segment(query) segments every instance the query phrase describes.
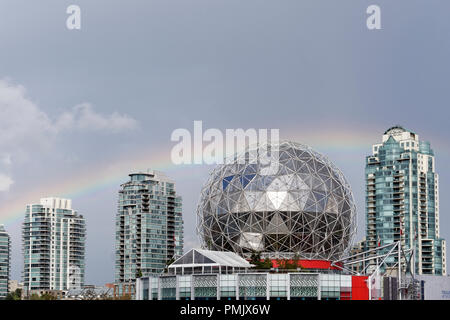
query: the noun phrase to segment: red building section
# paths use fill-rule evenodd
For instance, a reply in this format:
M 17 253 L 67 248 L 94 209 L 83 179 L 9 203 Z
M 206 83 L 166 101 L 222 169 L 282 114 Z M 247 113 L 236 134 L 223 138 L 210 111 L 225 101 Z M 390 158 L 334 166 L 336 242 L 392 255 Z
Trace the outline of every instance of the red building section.
M 282 267 L 286 262 L 290 264 L 295 264 L 299 267 L 306 269 L 323 269 L 338 270 L 342 270 L 336 266 L 332 266 L 330 261 L 320 260 L 281 260 L 273 259 L 275 260 L 271 260 L 273 268 L 277 268 Z
M 340 295 L 341 300 L 369 300 L 369 291 L 367 282 L 368 276 L 352 276 L 352 287 L 345 290 L 341 290 Z M 271 260 L 273 268 L 283 268 L 287 264 L 292 265 L 296 265 L 305 269 L 319 269 L 326 270 L 324 269 L 335 270 L 342 270 L 340 267 L 332 266 L 330 261 L 320 260 L 282 260 L 274 259 Z M 336 265 L 340 265 L 339 263 Z
M 368 300 L 369 298 L 369 291 L 367 282 L 368 276 L 352 276 L 352 300 Z

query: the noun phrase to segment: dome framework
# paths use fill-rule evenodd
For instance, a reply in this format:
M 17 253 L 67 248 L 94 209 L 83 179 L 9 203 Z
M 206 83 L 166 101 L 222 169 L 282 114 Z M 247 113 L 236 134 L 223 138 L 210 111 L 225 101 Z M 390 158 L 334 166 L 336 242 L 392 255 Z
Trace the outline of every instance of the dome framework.
M 289 141 L 265 144 L 248 148 L 224 164 L 217 166 L 211 173 L 201 192 L 197 213 L 197 230 L 204 248 L 221 251 L 232 251 L 249 258 L 253 253 L 259 253 L 262 258 L 286 258 L 336 260 L 342 257 L 349 249 L 356 231 L 356 212 L 351 189 L 341 171 L 330 162 L 326 157 L 307 146 Z M 261 161 L 251 161 L 255 155 L 265 154 L 271 149 L 271 162 L 269 166 Z

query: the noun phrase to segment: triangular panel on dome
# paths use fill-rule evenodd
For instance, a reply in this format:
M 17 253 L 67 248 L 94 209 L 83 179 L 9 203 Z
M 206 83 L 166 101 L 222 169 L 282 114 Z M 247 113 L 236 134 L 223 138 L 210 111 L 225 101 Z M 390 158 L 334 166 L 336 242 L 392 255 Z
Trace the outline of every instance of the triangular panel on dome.
M 232 215 L 230 215 L 226 225 L 225 228 L 225 232 L 229 235 L 236 234 L 240 233 L 239 226 Z
M 325 212 L 329 213 L 333 213 L 336 214 L 339 212 L 338 209 L 338 204 L 334 197 L 333 196 L 329 196 L 327 200 L 327 204 L 325 210 Z
M 245 231 L 248 232 L 259 233 L 263 233 L 264 231 L 264 227 L 260 217 L 256 214 L 255 213 L 251 213 L 246 222 Z
M 256 175 L 257 174 L 250 174 L 248 175 L 243 175 L 240 177 L 240 181 L 243 188 L 245 188 L 251 181 Z
M 295 189 L 302 190 L 309 190 L 310 188 L 303 180 L 299 175 L 296 174 L 292 176 L 292 177 L 290 185 L 290 190 L 297 190 Z
M 310 191 L 306 190 L 299 190 L 297 191 L 292 191 L 291 194 L 296 197 L 296 200 L 298 204 L 299 208 L 299 210 L 304 210 L 308 199 L 309 197 Z
M 250 208 L 247 202 L 247 200 L 244 192 L 241 192 L 235 206 L 233 210 L 233 212 L 245 212 L 250 211 Z
M 253 251 L 260 251 L 264 250 L 263 234 L 261 233 L 243 232 L 240 236 L 239 245 L 243 248 L 249 249 Z
M 311 185 L 313 190 L 327 191 L 326 190 L 326 188 L 322 179 L 321 179 L 317 176 L 312 176 L 311 179 L 312 185 Z
M 229 193 L 233 193 L 238 192 L 242 190 L 242 186 L 240 182 L 240 176 L 236 175 L 230 182 L 226 190 Z
M 280 207 L 280 210 L 287 211 L 301 211 L 301 209 L 298 202 L 298 192 L 288 191 L 288 192 L 285 198 Z
M 280 208 L 281 204 L 285 198 L 287 194 L 287 191 L 267 191 L 267 195 L 269 199 L 273 205 L 276 211 L 277 210 Z
M 243 172 L 243 175 L 256 175 L 258 171 L 257 168 L 258 168 L 257 164 L 248 164 L 245 168 Z
M 258 202 L 255 208 L 255 211 L 262 211 L 275 210 L 275 209 L 271 201 L 268 199 L 267 194 L 266 192 L 262 192 L 262 194 L 258 201 Z
M 228 176 L 224 178 L 223 179 L 222 181 L 223 185 L 223 190 L 225 190 L 233 178 L 235 176 Z
M 276 177 L 278 178 L 273 179 L 270 184 L 266 189 L 266 191 L 287 191 L 289 188 L 289 186 L 287 185 L 285 180 L 280 177 Z
M 206 201 L 203 207 L 203 210 L 206 212 L 210 213 L 211 211 L 211 205 L 210 201 Z
M 281 176 L 291 174 L 292 172 L 292 170 L 288 169 L 285 165 L 281 164 L 279 165 L 279 169 L 277 175 L 277 176 Z
M 226 197 L 228 205 L 229 211 L 232 212 L 238 212 L 235 210 L 238 210 L 238 203 L 241 193 L 239 191 L 232 194 L 228 194 L 228 196 Z
M 267 227 L 267 233 L 284 234 L 288 234 L 289 230 L 284 221 L 278 212 L 275 212 L 272 217 Z
M 325 192 L 324 192 L 313 190 L 312 193 L 313 194 L 316 201 L 316 208 L 317 212 L 323 212 L 326 206 L 327 199 L 326 194 Z
M 244 195 L 248 204 L 250 210 L 255 210 L 257 204 L 260 198 L 263 194 L 263 192 L 259 191 L 244 191 Z
M 228 202 L 226 198 L 222 195 L 220 200 L 217 205 L 217 214 L 220 215 L 227 213 L 229 209 L 228 208 Z
M 308 196 L 303 210 L 307 212 L 312 212 L 316 213 L 317 211 L 316 200 L 314 196 L 313 192 L 310 192 Z
M 283 166 L 288 170 L 284 172 L 282 173 L 284 174 L 291 174 L 297 171 L 296 170 L 295 164 L 293 159 L 289 159 L 289 160 L 283 163 Z
M 288 161 L 292 158 L 290 154 L 289 153 L 285 151 L 281 151 L 279 156 L 279 160 L 282 161 Z

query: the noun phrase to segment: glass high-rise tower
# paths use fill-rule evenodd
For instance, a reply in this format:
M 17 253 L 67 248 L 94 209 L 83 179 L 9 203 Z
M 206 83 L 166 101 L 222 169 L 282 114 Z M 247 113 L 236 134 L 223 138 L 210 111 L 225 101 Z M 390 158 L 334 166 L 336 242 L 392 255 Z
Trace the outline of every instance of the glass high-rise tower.
M 24 265 L 23 276 L 24 285 L 28 290 L 35 291 L 64 290 L 80 288 L 84 283 L 85 259 L 85 238 L 86 234 L 85 219 L 71 208 L 71 200 L 58 198 L 41 198 L 39 204 L 28 204 L 22 229 Z
M 445 242 L 439 235 L 439 184 L 438 175 L 435 171 L 435 158 L 429 142 L 419 140 L 419 136 L 415 133 L 398 126 L 394 126 L 386 131 L 382 138 L 382 143 L 373 145 L 372 155 L 366 157 L 365 177 L 366 181 L 366 249 L 371 249 L 391 243 L 399 241 L 404 249 L 414 248 L 415 273 L 424 274 L 446 275 Z M 392 256 L 387 262 L 387 266 L 394 266 L 397 261 L 397 256 Z
M 136 277 L 154 275 L 162 272 L 170 260 L 183 254 L 183 237 L 182 198 L 175 193 L 175 183 L 166 177 L 162 172 L 150 171 L 146 173 L 132 173 L 128 182 L 122 184 L 119 192 L 118 209 L 116 217 L 116 249 L 115 272 L 115 283 L 121 283 L 134 281 Z
M 10 238 L 3 225 L 0 225 L 0 299 L 4 299 L 8 292 L 8 286 L 10 271 Z

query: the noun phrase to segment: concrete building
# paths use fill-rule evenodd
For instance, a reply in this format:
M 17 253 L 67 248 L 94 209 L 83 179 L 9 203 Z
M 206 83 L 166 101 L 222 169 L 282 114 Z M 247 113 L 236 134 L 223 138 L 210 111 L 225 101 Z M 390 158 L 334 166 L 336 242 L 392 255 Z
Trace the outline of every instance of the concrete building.
M 421 281 L 421 285 L 422 291 L 421 296 L 423 300 L 450 300 L 450 277 L 448 276 L 421 275 L 416 278 Z
M 441 275 L 446 275 L 445 240 L 440 237 L 439 222 L 439 180 L 438 175 L 435 171 L 435 158 L 429 142 L 421 141 L 416 133 L 399 126 L 395 126 L 387 130 L 382 137 L 382 143 L 372 145 L 372 155 L 366 156 L 366 166 L 365 170 L 366 182 L 366 249 L 368 250 L 401 240 L 403 250 L 412 248 L 414 252 L 415 270 L 416 274 Z M 387 262 L 387 266 L 393 266 L 397 261 L 397 257 L 393 256 Z
M 350 251 L 349 255 L 351 256 L 355 256 L 361 254 L 365 251 L 365 247 L 366 243 L 365 238 L 353 245 L 351 250 Z M 366 271 L 366 264 L 363 260 L 361 262 L 353 264 L 351 266 L 352 271 L 358 274 L 364 274 Z M 355 258 L 350 260 L 356 261 L 358 261 L 362 260 L 363 256 L 359 256 Z
M 72 208 L 71 200 L 58 198 L 42 198 L 39 204 L 28 204 L 22 229 L 24 262 L 23 279 L 24 285 L 27 290 L 38 293 L 80 288 L 84 284 L 85 261 L 85 240 L 86 234 L 85 219 Z
M 136 289 L 136 299 L 141 300 L 366 300 L 369 296 L 369 289 L 367 285 L 367 276 L 354 276 L 345 274 L 334 268 L 327 267 L 322 269 L 317 265 L 312 269 L 295 269 L 289 270 L 274 268 L 263 270 L 256 269 L 247 261 L 235 253 L 197 249 L 192 249 L 169 266 L 167 273 L 158 276 L 144 277 L 137 280 Z
M 24 289 L 24 285 L 23 282 L 19 282 L 18 280 L 9 280 L 8 284 L 9 288 L 9 292 L 13 292 L 19 289 L 23 290 Z
M 150 171 L 146 173 L 132 173 L 128 182 L 122 184 L 119 192 L 118 211 L 116 215 L 116 243 L 115 284 L 132 284 L 138 276 L 156 275 L 162 272 L 169 261 L 181 255 L 183 251 L 183 237 L 182 198 L 176 194 L 175 183 L 160 172 Z
M 3 225 L 0 225 L 0 299 L 4 299 L 9 291 L 8 288 L 8 284 L 10 273 L 10 238 Z

